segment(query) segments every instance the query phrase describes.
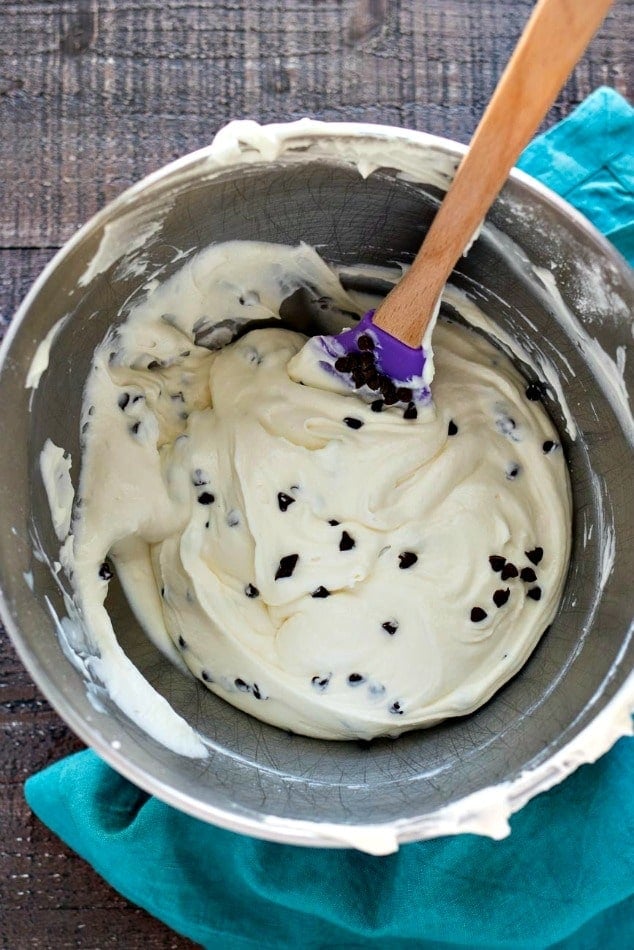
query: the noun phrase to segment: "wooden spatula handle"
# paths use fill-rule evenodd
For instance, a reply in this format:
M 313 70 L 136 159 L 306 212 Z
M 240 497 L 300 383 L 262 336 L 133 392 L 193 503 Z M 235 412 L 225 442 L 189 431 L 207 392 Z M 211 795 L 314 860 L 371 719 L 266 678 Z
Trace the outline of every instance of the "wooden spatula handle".
M 536 5 L 461 163 L 410 270 L 391 292 L 376 313 L 373 322 L 410 346 L 419 347 L 443 288 L 455 264 L 476 232 L 522 150 L 528 143 L 610 7 L 613 0 L 540 0 Z

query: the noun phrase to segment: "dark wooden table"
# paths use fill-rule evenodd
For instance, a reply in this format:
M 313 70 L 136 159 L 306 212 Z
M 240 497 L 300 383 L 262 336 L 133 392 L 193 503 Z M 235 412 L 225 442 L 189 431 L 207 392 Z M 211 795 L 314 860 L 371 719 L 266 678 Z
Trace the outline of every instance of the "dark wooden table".
M 176 157 L 207 144 L 217 129 L 231 118 L 249 117 L 264 121 L 293 119 L 307 115 L 329 120 L 365 120 L 425 130 L 467 142 L 532 6 L 532 0 L 189 0 L 2 0 L 0 7 L 0 335 L 38 272 L 80 224 L 131 183 Z M 29 774 L 82 746 L 35 688 L 0 626 L 0 948 L 6 949 L 122 946 L 125 950 L 194 947 L 119 896 L 33 817 L 23 799 L 23 782 Z M 558 99 L 547 122 L 562 118 L 595 87 L 606 84 L 631 94 L 634 2 L 620 0 Z

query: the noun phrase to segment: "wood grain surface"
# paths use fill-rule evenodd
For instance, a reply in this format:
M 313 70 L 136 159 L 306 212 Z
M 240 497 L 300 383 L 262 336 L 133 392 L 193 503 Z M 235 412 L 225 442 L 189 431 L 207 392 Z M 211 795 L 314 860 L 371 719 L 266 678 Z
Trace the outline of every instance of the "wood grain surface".
M 0 333 L 44 264 L 87 218 L 134 181 L 178 156 L 207 144 L 217 129 L 232 117 L 249 117 L 264 121 L 292 119 L 307 115 L 330 120 L 365 120 L 421 129 L 467 142 L 533 4 L 528 0 L 248 0 L 5 0 L 0 5 Z M 29 813 L 22 794 L 26 776 L 81 746 L 32 683 L 0 627 L 0 950 L 122 947 L 126 950 L 194 947 L 115 893 Z M 563 117 L 592 90 L 603 83 L 631 95 L 634 3 L 619 0 L 557 101 L 546 124 Z

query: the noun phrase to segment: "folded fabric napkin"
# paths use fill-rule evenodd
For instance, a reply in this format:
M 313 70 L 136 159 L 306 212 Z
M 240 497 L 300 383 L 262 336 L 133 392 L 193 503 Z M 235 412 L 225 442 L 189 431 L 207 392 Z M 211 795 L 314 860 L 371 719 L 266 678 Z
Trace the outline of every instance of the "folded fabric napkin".
M 634 742 L 625 738 L 597 763 L 581 768 L 561 785 L 537 797 L 511 819 L 512 835 L 499 842 L 468 834 L 406 845 L 396 854 L 379 858 L 347 850 L 316 850 L 260 841 L 210 826 L 179 812 L 136 788 L 88 750 L 60 761 L 26 781 L 26 798 L 34 813 L 126 897 L 204 947 L 237 950 L 248 948 L 360 948 L 446 950 L 465 948 L 528 950 L 550 947 L 560 950 L 623 950 L 634 945 Z M 532 142 L 519 165 L 565 197 L 605 232 L 631 261 L 634 257 L 634 111 L 612 89 L 598 89 L 567 119 Z
M 634 109 L 614 90 L 603 86 L 589 96 L 570 116 L 533 141 L 525 150 L 517 164 L 520 169 L 538 179 L 582 212 L 617 248 L 634 267 Z

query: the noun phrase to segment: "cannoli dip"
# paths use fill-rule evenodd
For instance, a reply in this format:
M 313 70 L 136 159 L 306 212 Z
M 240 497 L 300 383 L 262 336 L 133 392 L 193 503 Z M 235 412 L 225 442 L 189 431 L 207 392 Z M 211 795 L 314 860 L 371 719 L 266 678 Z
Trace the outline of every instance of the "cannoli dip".
M 96 350 L 84 393 L 80 484 L 71 526 L 74 593 L 85 623 L 97 636 L 113 635 L 105 600 L 115 572 L 134 612 L 149 637 L 184 670 L 227 702 L 265 722 L 305 735 L 334 739 L 392 736 L 475 710 L 522 667 L 557 611 L 569 559 L 571 524 L 570 483 L 559 437 L 542 404 L 542 385 L 526 380 L 501 350 L 471 328 L 441 319 L 434 330 L 432 400 L 420 405 L 382 405 L 360 398 L 350 386 L 321 382 L 305 335 L 273 324 L 283 300 L 301 285 L 316 288 L 354 319 L 367 308 L 359 296 L 344 292 L 335 273 L 312 249 L 233 241 L 185 258 L 167 280 L 152 282 Z M 251 320 L 268 321 L 268 326 L 239 334 Z

